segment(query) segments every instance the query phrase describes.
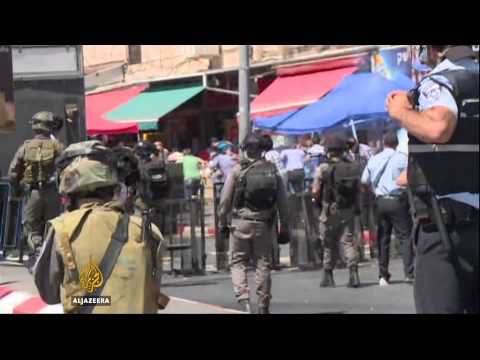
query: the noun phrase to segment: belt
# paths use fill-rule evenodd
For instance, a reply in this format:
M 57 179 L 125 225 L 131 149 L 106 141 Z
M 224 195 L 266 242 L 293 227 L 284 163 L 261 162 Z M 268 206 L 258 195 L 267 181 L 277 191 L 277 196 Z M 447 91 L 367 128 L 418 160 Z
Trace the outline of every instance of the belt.
M 27 185 L 25 186 L 27 191 L 32 190 L 44 190 L 56 186 L 56 182 L 46 182 L 44 183 L 40 183 Z
M 445 225 L 450 228 L 458 226 L 473 224 L 478 222 L 479 210 L 466 204 L 461 203 L 448 199 L 441 199 L 439 202 L 439 206 L 443 219 L 442 219 Z M 420 225 L 431 231 L 436 231 L 436 223 L 430 206 L 427 205 L 427 214 L 417 219 Z
M 386 199 L 391 199 L 396 200 L 404 198 L 404 194 L 400 194 L 402 195 L 380 195 L 375 198 L 377 199 L 381 199 L 379 198 Z
M 250 218 L 244 217 L 236 217 L 233 219 L 238 220 L 242 220 L 254 222 L 261 223 L 269 222 L 268 221 L 267 219 L 262 220 Z

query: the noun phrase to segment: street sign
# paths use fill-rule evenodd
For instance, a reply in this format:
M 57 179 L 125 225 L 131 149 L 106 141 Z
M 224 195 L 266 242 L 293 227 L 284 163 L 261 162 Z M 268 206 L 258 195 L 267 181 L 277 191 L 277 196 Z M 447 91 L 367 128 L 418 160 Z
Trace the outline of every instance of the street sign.
M 13 73 L 15 79 L 21 79 L 28 80 L 32 79 L 37 80 L 46 79 L 50 80 L 55 79 L 62 79 L 83 78 L 83 63 L 81 45 L 12 45 Z

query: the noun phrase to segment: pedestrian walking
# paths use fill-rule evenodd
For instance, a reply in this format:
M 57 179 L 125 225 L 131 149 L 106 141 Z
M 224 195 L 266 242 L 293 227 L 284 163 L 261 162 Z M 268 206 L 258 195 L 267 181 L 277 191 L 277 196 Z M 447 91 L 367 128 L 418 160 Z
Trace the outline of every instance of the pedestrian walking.
M 283 238 L 288 237 L 288 214 L 286 190 L 275 166 L 262 158 L 262 154 L 267 146 L 263 137 L 253 134 L 248 136 L 243 145 L 246 157 L 240 164 L 236 165 L 228 176 L 222 192 L 218 215 L 221 232 L 230 234 L 231 248 L 231 269 L 233 286 L 236 298 L 246 311 L 250 313 L 250 298 L 247 274 L 247 268 L 251 259 L 254 259 L 256 267 L 256 281 L 258 300 L 258 314 L 268 314 L 271 300 L 271 268 L 272 244 L 271 231 L 277 210 L 282 224 L 280 233 Z M 231 223 L 228 227 L 228 218 L 231 214 L 232 218 Z
M 198 193 L 202 185 L 202 178 L 200 170 L 201 170 L 204 164 L 203 160 L 198 157 L 191 155 L 191 148 L 185 148 L 183 154 L 184 152 L 183 161 L 182 159 L 184 180 L 185 192 L 186 199 L 190 199 L 194 196 L 198 196 Z
M 31 123 L 34 134 L 33 138 L 24 142 L 17 151 L 9 167 L 8 177 L 12 188 L 12 193 L 14 198 L 24 197 L 23 218 L 23 235 L 26 239 L 29 249 L 29 271 L 33 265 L 42 245 L 45 226 L 46 222 L 60 214 L 61 208 L 60 198 L 57 188 L 57 180 L 55 174 L 55 161 L 65 147 L 52 135 L 59 131 L 63 123 L 63 119 L 48 111 L 42 111 L 33 115 Z
M 346 141 L 339 136 L 333 135 L 326 143 L 328 162 L 322 164 L 317 168 L 313 185 L 313 193 L 321 209 L 319 224 L 320 240 L 323 244 L 317 248 L 323 249 L 323 277 L 320 284 L 321 287 L 334 287 L 335 283 L 333 275 L 333 271 L 336 265 L 338 256 L 338 243 L 342 246 L 347 262 L 349 273 L 348 287 L 358 287 L 360 283 L 358 271 L 358 255 L 353 238 L 355 217 L 359 212 L 360 167 L 358 163 L 349 161 L 345 156 L 346 146 Z
M 397 179 L 407 167 L 409 161 L 404 153 L 395 151 L 398 145 L 398 139 L 395 131 L 389 131 L 384 136 L 383 140 L 384 150 L 370 159 L 362 175 L 362 184 L 373 189 L 375 200 L 378 223 L 377 228 L 377 242 L 379 269 L 379 286 L 389 286 L 391 276 L 389 270 L 390 249 L 392 230 L 395 230 L 395 234 L 399 241 L 402 250 L 405 281 L 413 282 L 414 272 L 414 258 L 411 238 L 412 222 L 409 212 L 408 198 L 405 188 L 397 185 Z
M 301 143 L 299 140 L 295 148 L 287 149 L 283 150 L 280 155 L 285 167 L 287 172 L 288 190 L 292 193 L 302 193 L 304 190 L 305 173 L 304 169 L 305 163 L 307 159 L 307 155 L 303 148 Z

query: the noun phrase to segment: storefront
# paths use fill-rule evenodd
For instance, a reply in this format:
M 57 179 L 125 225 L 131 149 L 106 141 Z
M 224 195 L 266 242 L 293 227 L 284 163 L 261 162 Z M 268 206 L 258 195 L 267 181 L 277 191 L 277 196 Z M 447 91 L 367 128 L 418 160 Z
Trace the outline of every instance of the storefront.
M 161 140 L 167 148 L 180 150 L 190 146 L 195 154 L 208 146 L 212 137 L 228 140 L 234 143 L 238 142 L 238 126 L 236 115 L 238 108 L 238 68 L 225 70 L 219 70 L 174 78 L 151 80 L 138 92 L 130 91 L 130 97 L 119 90 L 104 93 L 104 96 L 120 99 L 114 107 L 100 109 L 101 114 L 96 110 L 90 111 L 107 122 L 117 126 L 136 123 L 141 138 L 152 141 Z M 258 76 L 265 72 L 265 67 L 260 66 L 252 70 L 252 77 Z M 253 92 L 256 92 L 256 83 L 252 80 Z M 95 102 L 87 101 L 87 108 Z M 96 96 L 90 94 L 87 99 Z

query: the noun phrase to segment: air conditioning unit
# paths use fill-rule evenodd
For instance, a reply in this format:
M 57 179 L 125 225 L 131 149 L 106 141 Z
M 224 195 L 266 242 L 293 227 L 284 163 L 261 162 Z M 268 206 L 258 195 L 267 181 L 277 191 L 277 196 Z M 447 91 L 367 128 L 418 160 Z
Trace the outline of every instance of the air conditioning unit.
M 188 46 L 184 46 L 184 50 L 186 58 L 213 58 L 219 56 L 220 56 L 220 45 L 186 45 Z

